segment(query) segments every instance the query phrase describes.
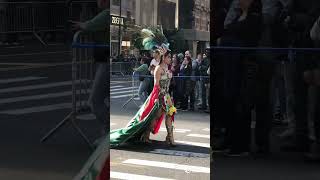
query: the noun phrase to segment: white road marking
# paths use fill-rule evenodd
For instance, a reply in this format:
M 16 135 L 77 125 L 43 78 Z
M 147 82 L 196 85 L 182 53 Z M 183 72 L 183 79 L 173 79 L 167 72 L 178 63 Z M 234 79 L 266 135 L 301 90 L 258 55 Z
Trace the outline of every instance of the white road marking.
M 210 168 L 198 166 L 183 165 L 179 164 L 171 163 L 156 161 L 143 160 L 135 159 L 129 159 L 125 161 L 122 163 L 127 164 L 133 164 L 143 166 L 147 166 L 165 168 L 170 169 L 181 170 L 189 172 L 202 173 L 210 173 Z
M 210 139 L 210 135 L 198 134 L 188 134 L 187 136 L 191 137 L 195 137 L 204 138 Z
M 203 131 L 205 131 L 210 132 L 210 128 L 207 128 L 203 129 Z
M 138 88 L 136 87 L 126 87 L 122 88 L 112 89 L 109 91 L 113 92 L 123 90 L 131 90 L 132 92 L 132 88 L 134 90 L 138 90 Z
M 28 77 L 17 78 L 5 79 L 0 79 L 0 83 L 11 83 L 18 82 L 29 81 L 36 80 L 45 79 L 48 77 L 35 77 L 32 76 Z
M 77 119 L 86 121 L 95 120 L 96 118 L 97 117 L 93 114 L 82 114 L 84 115 L 79 115 L 78 114 Z
M 128 94 L 126 95 L 121 95 L 115 96 L 111 96 L 111 99 L 114 99 L 126 97 L 132 97 L 132 94 Z
M 54 93 L 43 94 L 37 95 L 27 96 L 23 96 L 11 98 L 0 99 L 0 104 L 12 103 L 24 101 L 33 100 L 47 99 L 51 98 L 55 98 L 67 96 L 71 96 L 72 95 L 72 91 L 62 91 L 64 92 Z M 78 89 L 77 94 L 81 93 L 80 92 Z M 82 89 L 82 93 L 85 93 L 84 89 L 83 91 Z M 86 91 L 88 92 L 88 93 L 92 91 L 90 90 Z
M 124 87 L 125 86 L 111 86 L 110 89 L 112 89 Z
M 63 82 L 47 83 L 48 84 L 32 85 L 24 86 L 8 88 L 4 89 L 0 89 L 0 93 L 16 92 L 30 90 L 40 89 L 49 88 L 57 87 L 62 86 L 72 85 L 72 81 L 61 81 Z M 76 81 L 76 83 L 78 83 L 81 81 Z M 83 80 L 82 82 L 84 82 Z
M 188 129 L 174 129 L 174 132 L 179 133 L 186 133 L 192 131 Z M 160 131 L 163 132 L 167 132 L 166 128 L 160 128 L 159 132 Z
M 174 179 L 162 178 L 150 176 L 140 175 L 125 173 L 111 171 L 110 173 L 110 177 L 113 178 L 124 180 L 172 180 Z
M 129 91 L 124 91 L 114 92 L 110 92 L 110 95 L 122 94 L 126 93 L 124 94 L 130 94 L 130 92 L 132 96 L 132 92 L 138 92 L 138 90 L 133 91 L 131 90 L 127 90 Z
M 196 146 L 210 148 L 210 144 L 208 143 L 202 143 L 196 142 L 182 141 L 174 141 L 177 143 L 183 144 Z
M 210 157 L 210 154 L 200 153 L 191 152 L 183 151 L 179 151 L 164 149 L 156 149 L 152 151 L 149 152 L 153 153 L 167 155 L 181 156 L 186 157 L 193 157 L 202 158 L 206 158 Z
M 44 112 L 56 110 L 62 109 L 66 109 L 71 108 L 72 104 L 70 103 L 61 103 L 59 104 L 55 104 L 44 106 L 36 106 L 27 108 L 17 109 L 10 110 L 0 111 L 0 114 L 16 115 L 20 115 L 34 113 Z M 82 102 L 82 104 L 85 104 L 85 102 Z

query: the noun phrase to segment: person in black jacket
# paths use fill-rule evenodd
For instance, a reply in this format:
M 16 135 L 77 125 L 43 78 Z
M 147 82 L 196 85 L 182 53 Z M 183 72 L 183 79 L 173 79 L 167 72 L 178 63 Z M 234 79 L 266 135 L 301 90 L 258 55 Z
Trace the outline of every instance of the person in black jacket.
M 181 80 L 183 84 L 183 88 L 182 88 L 184 92 L 183 98 L 180 106 L 182 110 L 187 110 L 189 105 L 188 100 L 191 99 L 192 93 L 192 82 L 190 77 L 182 77 Z M 192 61 L 191 57 L 187 56 L 186 56 L 180 68 L 180 75 L 185 76 L 191 76 L 192 74 Z M 190 105 L 191 107 L 191 103 L 190 101 Z
M 250 137 L 250 119 L 245 117 L 248 110 L 243 104 L 243 94 L 241 93 L 243 90 L 242 86 L 244 81 L 246 80 L 245 71 L 243 67 L 243 60 L 250 58 L 250 54 L 247 52 L 232 51 L 227 53 L 221 53 L 217 61 L 221 61 L 223 64 L 223 78 L 224 90 L 222 114 L 220 114 L 220 118 L 224 117 L 226 126 L 226 137 L 225 146 L 230 149 L 227 155 L 236 156 L 241 155 L 249 151 Z M 239 0 L 239 6 L 240 4 L 239 14 L 233 21 L 233 22 L 226 26 L 224 33 L 220 40 L 221 46 L 246 47 L 256 47 L 261 35 L 261 23 L 262 19 L 261 12 L 261 0 Z
M 294 105 L 295 123 L 295 136 L 293 144 L 289 144 L 282 147 L 282 150 L 287 151 L 309 152 L 310 143 L 308 125 L 308 90 L 311 82 L 310 78 L 312 74 L 313 69 L 317 66 L 317 61 L 312 61 L 314 54 L 310 53 L 300 53 L 302 52 L 296 54 L 295 58 L 296 66 L 294 77 L 294 95 L 295 101 Z M 290 6 L 287 18 L 286 19 L 286 23 L 291 33 L 291 43 L 293 47 L 300 48 L 310 48 L 315 47 L 310 37 L 310 31 L 314 23 L 320 14 L 320 1 L 316 0 L 311 0 L 307 2 L 300 0 L 293 0 Z

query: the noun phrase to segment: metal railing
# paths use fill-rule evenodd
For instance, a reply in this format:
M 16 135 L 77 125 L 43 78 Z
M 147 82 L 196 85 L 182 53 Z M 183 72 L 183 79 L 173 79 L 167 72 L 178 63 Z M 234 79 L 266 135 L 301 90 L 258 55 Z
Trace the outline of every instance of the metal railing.
M 73 1 L 68 4 L 64 1 L 48 2 L 31 2 L 0 2 L 0 34 L 27 33 L 32 33 L 42 44 L 46 44 L 39 34 L 42 32 L 66 32 L 68 25 L 68 20 L 85 21 L 97 14 L 97 6 L 96 1 Z
M 41 143 L 45 141 L 50 137 L 60 128 L 68 122 L 71 122 L 72 125 L 86 142 L 87 142 L 90 147 L 93 147 L 92 144 L 88 138 L 76 123 L 76 120 L 78 120 L 80 115 L 86 114 L 89 107 L 87 100 L 89 95 L 91 91 L 91 86 L 93 83 L 93 76 L 95 68 L 94 66 L 93 49 L 96 48 L 104 48 L 108 45 L 99 45 L 91 43 L 92 41 L 92 34 L 85 33 L 78 31 L 74 36 L 73 41 L 72 48 L 72 103 L 71 112 L 60 122 L 41 139 Z

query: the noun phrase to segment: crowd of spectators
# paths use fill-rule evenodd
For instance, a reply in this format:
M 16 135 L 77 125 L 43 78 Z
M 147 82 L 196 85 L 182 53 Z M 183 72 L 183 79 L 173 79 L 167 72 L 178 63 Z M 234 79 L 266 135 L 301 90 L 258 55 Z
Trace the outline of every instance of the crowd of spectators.
M 173 78 L 171 81 L 170 89 L 170 93 L 174 100 L 175 104 L 177 108 L 183 111 L 192 111 L 199 110 L 209 112 L 208 104 L 209 96 L 209 85 L 210 81 L 208 71 L 210 65 L 209 54 L 208 52 L 204 53 L 199 53 L 195 59 L 191 57 L 191 53 L 188 49 L 185 53 L 173 53 L 172 58 L 172 63 L 169 68 L 173 74 Z M 148 76 L 146 77 L 140 77 L 140 81 L 139 94 L 141 102 L 144 102 L 149 94 L 150 94 L 153 86 L 153 71 L 155 67 L 159 63 L 160 55 L 158 51 L 155 51 L 152 56 L 143 55 L 140 59 L 141 66 L 136 69 L 135 68 L 135 72 L 143 76 Z
M 316 96 L 319 92 L 319 52 L 294 52 L 290 51 L 264 52 L 257 50 L 253 51 L 227 50 L 222 51 L 216 50 L 213 59 L 214 85 L 213 89 L 214 99 L 214 145 L 212 149 L 222 151 L 228 156 L 246 156 L 250 154 L 261 156 L 267 156 L 271 153 L 271 132 L 275 132 L 276 127 L 280 127 L 281 131 L 276 131 L 276 136 L 280 141 L 281 151 L 292 151 L 302 153 L 307 160 L 320 160 L 320 106 L 320 96 Z M 217 8 L 215 17 L 216 29 L 214 36 L 216 46 L 229 47 L 261 47 L 284 48 L 310 48 L 319 47 L 319 29 L 320 1 L 316 0 L 305 1 L 297 0 L 220 0 L 217 4 Z M 250 141 L 255 138 L 255 142 Z

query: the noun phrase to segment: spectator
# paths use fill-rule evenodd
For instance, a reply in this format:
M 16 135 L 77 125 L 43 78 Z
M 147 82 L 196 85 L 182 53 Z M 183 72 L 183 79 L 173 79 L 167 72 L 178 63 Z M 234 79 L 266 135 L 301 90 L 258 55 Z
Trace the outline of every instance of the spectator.
M 190 94 L 191 92 L 190 97 L 190 109 L 188 110 L 194 111 L 195 106 L 196 94 L 196 84 L 199 79 L 198 76 L 199 76 L 198 65 L 198 61 L 196 59 L 192 59 L 192 71 L 190 81 L 191 85 L 190 83 L 190 91 L 191 89 Z M 188 55 L 185 57 L 190 57 L 190 55 Z M 190 52 L 188 53 L 190 54 Z
M 314 113 L 313 125 L 315 140 L 311 145 L 309 152 L 306 154 L 306 158 L 310 160 L 316 161 L 320 161 L 320 114 L 319 110 L 315 110 Z M 320 84 L 320 64 L 318 61 L 316 66 L 313 72 L 313 83 L 312 83 L 316 91 L 315 92 L 315 96 L 316 96 L 314 105 L 316 105 L 314 109 L 318 109 L 320 106 L 320 98 L 319 94 Z M 310 36 L 313 41 L 316 48 L 320 48 L 320 15 L 319 17 L 314 24 L 310 32 Z M 316 59 L 319 59 L 319 55 L 317 53 Z
M 140 83 L 139 89 L 138 93 L 141 101 L 142 103 L 146 101 L 148 94 L 147 89 L 149 85 L 149 78 L 143 77 L 139 77 Z M 147 58 L 143 57 L 140 61 L 141 66 L 136 69 L 135 70 L 136 74 L 137 72 L 139 76 L 145 76 L 147 75 L 149 71 L 148 72 Z
M 106 97 L 109 97 L 109 80 L 108 76 L 109 70 L 109 65 L 108 60 L 110 53 L 108 48 L 94 48 L 94 58 L 97 65 L 97 68 L 91 94 L 88 101 L 91 107 L 91 108 L 97 119 L 102 125 L 101 130 L 101 135 L 104 136 L 106 132 L 109 128 L 109 122 L 106 116 L 108 113 L 108 108 L 105 102 L 107 99 L 109 105 L 109 99 Z M 109 2 L 105 0 L 97 0 L 99 8 L 104 9 L 100 13 L 90 20 L 85 22 L 77 22 L 71 21 L 73 24 L 73 28 L 78 30 L 82 30 L 95 33 L 95 38 L 96 43 L 101 44 L 108 44 L 110 28 L 108 20 L 109 20 Z M 97 145 L 102 138 L 99 138 L 96 142 Z
M 233 156 L 238 156 L 246 154 L 250 151 L 250 130 L 251 120 L 247 117 L 249 110 L 247 104 L 244 104 L 242 84 L 246 78 L 243 73 L 244 70 L 242 61 L 249 56 L 245 53 L 232 52 L 227 54 L 223 54 L 222 59 L 218 60 L 224 64 L 223 72 L 224 90 L 222 91 L 224 94 L 222 107 L 218 108 L 223 111 L 218 117 L 226 120 L 227 138 L 224 145 L 225 145 L 231 149 L 226 155 Z M 221 39 L 221 46 L 236 46 L 253 47 L 257 46 L 258 40 L 260 39 L 262 15 L 261 14 L 261 0 L 240 0 L 239 2 L 240 12 L 232 22 L 225 27 L 225 31 Z
M 207 72 L 209 65 L 209 60 L 206 55 L 206 57 L 204 59 L 200 59 L 199 64 L 199 75 L 204 77 L 201 77 L 199 83 L 200 88 L 199 89 L 201 92 L 201 103 L 199 104 L 200 108 L 198 109 L 202 110 L 206 110 L 207 108 L 207 90 L 206 86 L 208 85 L 210 79 L 206 78 L 207 74 Z
M 182 87 L 183 87 L 182 89 L 184 92 L 182 101 L 180 106 L 183 111 L 187 110 L 189 105 L 189 97 L 190 99 L 190 105 L 191 103 L 191 98 L 192 92 L 194 92 L 195 91 L 191 89 L 192 83 L 190 77 L 183 77 L 181 80 L 183 84 Z M 192 61 L 190 57 L 191 56 L 186 56 L 180 68 L 180 75 L 185 76 L 191 76 L 192 72 Z M 192 108 L 192 107 L 193 106 L 189 107 Z
M 172 91 L 174 102 L 176 105 L 177 106 L 178 102 L 180 105 L 180 100 L 181 102 L 179 95 L 180 89 L 179 91 L 179 86 L 177 85 L 179 80 L 180 79 L 176 77 L 179 75 L 180 69 L 180 64 L 178 58 L 176 54 L 174 54 L 172 59 L 172 63 L 171 68 L 172 74 L 174 77 L 171 81 Z
M 195 95 L 196 93 L 195 97 L 196 101 L 200 102 L 196 105 L 199 106 L 202 104 L 201 99 L 201 93 L 202 95 L 201 87 L 201 83 L 200 78 L 197 78 L 196 85 L 196 91 Z M 196 63 L 197 61 L 198 67 L 198 73 L 199 77 L 201 75 L 200 70 L 200 65 L 203 59 L 203 57 L 202 53 L 199 53 L 197 56 Z
M 308 152 L 310 146 L 308 124 L 308 110 L 307 106 L 308 100 L 308 91 L 310 84 L 310 78 L 313 70 L 317 65 L 316 61 L 311 61 L 313 58 L 311 54 L 302 54 L 300 53 L 295 56 L 296 67 L 294 75 L 294 100 L 295 98 L 294 113 L 295 120 L 294 127 L 294 133 L 295 131 L 294 141 L 282 147 L 281 149 L 287 151 L 291 151 Z M 289 7 L 288 15 L 286 19 L 286 23 L 291 32 L 292 36 L 291 38 L 293 47 L 299 48 L 312 47 L 314 46 L 310 38 L 310 31 L 314 23 L 319 16 L 320 10 L 320 2 L 316 0 L 306 2 L 301 0 L 293 0 Z
M 154 71 L 156 66 L 159 65 L 160 61 L 160 52 L 157 50 L 153 52 L 153 58 L 150 63 L 149 68 L 150 69 L 148 69 L 152 77 L 153 75 L 154 77 Z M 154 78 L 151 78 L 150 80 L 150 84 L 148 89 L 148 93 L 150 94 L 153 88 L 154 80 Z

